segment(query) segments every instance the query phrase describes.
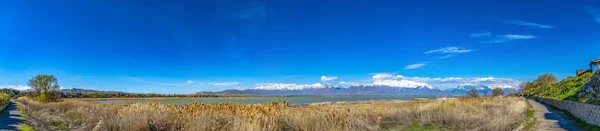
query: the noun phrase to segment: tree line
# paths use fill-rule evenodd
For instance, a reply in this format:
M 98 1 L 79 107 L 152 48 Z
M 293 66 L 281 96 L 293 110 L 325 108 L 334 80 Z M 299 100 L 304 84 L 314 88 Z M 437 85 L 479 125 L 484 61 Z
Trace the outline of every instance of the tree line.
M 484 92 L 483 97 L 491 97 L 504 96 L 505 94 L 505 92 L 502 88 L 498 87 L 494 87 L 491 92 L 491 95 L 489 91 L 486 90 L 482 92 Z M 476 98 L 481 96 L 479 92 L 480 91 L 475 88 L 472 88 L 466 93 L 466 97 Z M 517 94 L 513 88 L 508 88 L 508 93 L 505 95 L 509 96 L 517 96 Z
M 29 97 L 37 101 L 42 102 L 52 102 L 57 101 L 61 98 L 128 98 L 151 97 L 221 97 L 221 95 L 213 94 L 168 94 L 146 93 L 141 93 L 105 92 L 91 92 L 87 93 L 79 92 L 61 92 L 59 83 L 58 85 L 58 80 L 55 76 L 46 74 L 42 74 L 33 77 L 27 83 L 30 88 L 31 86 L 31 91 L 25 92 L 20 92 L 15 90 L 3 89 L 2 92 L 11 92 L 11 94 L 16 95 Z

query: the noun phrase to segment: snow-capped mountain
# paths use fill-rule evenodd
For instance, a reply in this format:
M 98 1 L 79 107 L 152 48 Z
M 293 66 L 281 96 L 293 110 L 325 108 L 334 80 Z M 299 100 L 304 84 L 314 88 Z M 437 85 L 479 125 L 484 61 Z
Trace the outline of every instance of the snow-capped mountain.
M 453 93 L 465 93 L 474 88 L 475 89 L 481 92 L 487 91 L 491 91 L 492 89 L 490 87 L 483 85 L 472 85 L 469 84 L 465 85 L 460 85 L 455 88 L 450 89 L 446 90 Z
M 404 87 L 381 85 L 368 84 L 364 85 L 356 85 L 345 88 L 337 86 L 326 84 L 299 85 L 293 84 L 274 84 L 257 84 L 254 88 L 245 90 L 228 90 L 220 92 L 214 92 L 211 94 L 236 95 L 430 95 L 449 94 L 431 86 Z M 210 93 L 208 92 L 201 92 L 204 93 Z
M 340 86 L 336 86 L 327 84 L 316 83 L 311 85 L 306 85 L 288 84 L 269 83 L 264 83 L 262 84 L 258 84 L 251 90 L 297 90 L 314 89 L 333 88 L 341 88 Z

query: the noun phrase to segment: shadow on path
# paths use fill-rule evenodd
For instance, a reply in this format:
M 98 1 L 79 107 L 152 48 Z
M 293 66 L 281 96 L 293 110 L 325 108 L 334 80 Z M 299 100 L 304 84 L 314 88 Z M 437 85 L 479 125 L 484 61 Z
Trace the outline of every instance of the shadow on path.
M 529 100 L 530 103 L 533 107 L 535 111 L 535 118 L 536 116 L 538 122 L 536 126 L 538 131 L 539 130 L 560 131 L 579 131 L 581 130 L 577 127 L 577 123 L 575 121 L 568 119 L 565 115 L 560 112 L 553 109 L 549 106 L 540 102 L 533 100 Z
M 544 115 L 546 119 L 555 120 L 556 120 L 559 126 L 560 127 L 566 130 L 571 131 L 579 131 L 581 130 L 577 128 L 577 123 L 574 121 L 569 119 L 562 113 L 553 109 L 547 105 L 546 104 L 542 104 L 548 111 L 549 112 Z
M 12 102 L 11 101 L 4 111 L 0 112 L 1 113 L 0 118 L 0 130 L 20 130 L 20 125 L 24 123 L 25 123 L 24 119 L 22 118 L 18 109 L 16 106 L 16 104 Z

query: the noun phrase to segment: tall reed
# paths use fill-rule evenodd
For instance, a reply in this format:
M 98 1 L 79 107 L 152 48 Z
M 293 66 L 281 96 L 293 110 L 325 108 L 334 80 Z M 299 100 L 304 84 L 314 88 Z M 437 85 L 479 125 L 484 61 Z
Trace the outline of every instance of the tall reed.
M 499 97 L 497 98 L 460 99 L 449 99 L 402 101 L 390 101 L 362 102 L 305 106 L 290 106 L 288 101 L 273 101 L 262 104 L 249 105 L 229 103 L 194 103 L 182 105 L 175 105 L 151 103 L 141 103 L 125 105 L 115 104 L 99 104 L 83 101 L 74 100 L 43 104 L 24 98 L 18 100 L 29 116 L 34 117 L 37 123 L 45 123 L 41 129 L 59 130 L 63 129 L 80 130 L 163 130 L 167 131 L 176 130 L 277 130 L 381 130 L 385 129 L 396 130 L 425 127 L 443 130 L 512 130 L 525 120 L 526 103 L 523 98 L 509 97 L 505 98 Z

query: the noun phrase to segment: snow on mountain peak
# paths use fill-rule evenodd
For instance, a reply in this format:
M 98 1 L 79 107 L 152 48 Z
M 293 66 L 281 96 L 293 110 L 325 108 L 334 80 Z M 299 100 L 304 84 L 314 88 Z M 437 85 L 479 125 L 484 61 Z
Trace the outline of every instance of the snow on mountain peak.
M 309 89 L 328 88 L 333 88 L 338 86 L 334 86 L 326 84 L 317 83 L 310 85 L 304 85 L 292 84 L 274 83 L 264 83 L 260 84 L 256 84 L 254 88 L 252 89 L 259 90 L 298 90 Z
M 387 79 L 383 79 L 381 80 L 377 80 L 373 81 L 373 85 L 380 85 L 385 86 L 398 87 L 413 88 L 422 87 L 433 88 L 432 86 L 426 83 L 413 81 L 407 80 L 399 80 Z

